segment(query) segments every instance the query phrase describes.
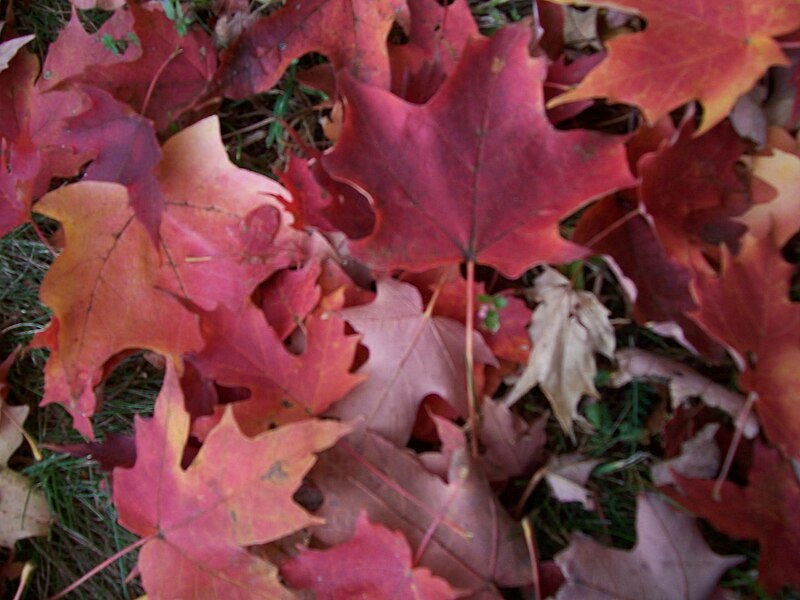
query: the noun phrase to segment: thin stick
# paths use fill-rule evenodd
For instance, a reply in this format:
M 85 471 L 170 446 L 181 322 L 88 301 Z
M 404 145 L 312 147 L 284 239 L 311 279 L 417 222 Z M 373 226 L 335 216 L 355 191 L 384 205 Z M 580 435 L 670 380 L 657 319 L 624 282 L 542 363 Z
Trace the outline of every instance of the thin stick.
M 15 594 L 13 600 L 21 600 L 24 591 L 26 587 L 35 568 L 32 561 L 27 561 L 24 566 L 21 574 L 19 584 Z
M 518 518 L 520 517 L 527 501 L 533 491 L 543 478 L 547 472 L 547 467 L 543 467 L 537 471 L 528 483 L 519 501 L 514 509 L 514 515 Z
M 737 418 L 735 434 L 729 447 L 721 470 L 712 490 L 712 496 L 715 501 L 719 502 L 721 499 L 721 487 L 727 478 L 733 459 L 742 437 L 745 424 L 755 402 L 759 395 L 754 392 L 750 392 L 744 405 Z
M 466 308 L 466 321 L 465 325 L 466 331 L 465 345 L 466 363 L 466 384 L 469 413 L 468 417 L 469 421 L 471 455 L 475 458 L 479 456 L 478 439 L 478 411 L 473 369 L 474 359 L 473 337 L 474 333 L 474 310 L 475 265 L 474 260 L 468 260 L 467 265 Z
M 430 542 L 439 526 L 445 519 L 446 514 L 453 502 L 461 491 L 463 484 L 469 473 L 467 468 L 463 468 L 459 474 L 458 482 L 449 493 L 447 499 L 443 504 L 438 512 L 434 517 L 427 529 L 413 557 L 413 564 L 416 565 L 420 562 Z
M 79 587 L 89 579 L 110 565 L 123 556 L 141 546 L 154 537 L 152 536 L 147 536 L 136 541 L 108 558 L 85 574 L 66 588 L 46 600 L 59 600 Z
M 538 560 L 535 547 L 533 531 L 528 516 L 521 520 L 525 541 L 531 562 L 532 576 L 532 581 L 534 589 L 534 600 L 541 600 L 541 588 L 538 569 Z
M 641 213 L 637 210 L 632 210 L 612 223 L 588 241 L 582 245 L 587 247 L 591 247 L 598 242 L 625 223 Z
M 58 254 L 49 242 L 46 237 L 40 229 L 36 223 L 35 220 L 31 219 L 30 222 L 38 238 L 42 242 L 52 255 L 52 256 L 57 258 Z

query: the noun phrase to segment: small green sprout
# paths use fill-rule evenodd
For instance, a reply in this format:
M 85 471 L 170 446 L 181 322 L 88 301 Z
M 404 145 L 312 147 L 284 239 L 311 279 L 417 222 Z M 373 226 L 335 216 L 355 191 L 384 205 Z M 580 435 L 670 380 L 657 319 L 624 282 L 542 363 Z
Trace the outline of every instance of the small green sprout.
M 477 315 L 485 329 L 492 333 L 497 333 L 500 328 L 500 318 L 499 311 L 506 307 L 508 303 L 508 299 L 500 295 L 494 295 L 482 294 L 478 296 L 478 300 L 481 304 L 478 311 Z

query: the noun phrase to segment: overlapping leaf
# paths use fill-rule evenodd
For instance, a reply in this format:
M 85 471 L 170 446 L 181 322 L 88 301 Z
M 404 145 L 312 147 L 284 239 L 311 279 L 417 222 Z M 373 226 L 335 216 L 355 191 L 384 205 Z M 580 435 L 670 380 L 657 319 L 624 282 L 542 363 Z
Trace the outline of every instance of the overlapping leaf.
M 114 500 L 121 525 L 148 539 L 138 557 L 145 589 L 151 597 L 199 600 L 214 596 L 240 600 L 262 598 L 292 598 L 291 594 L 279 584 L 276 567 L 246 551 L 246 546 L 266 543 L 318 522 L 293 501 L 292 496 L 315 461 L 314 454 L 328 447 L 349 430 L 346 425 L 332 422 L 306 421 L 252 438 L 242 435 L 229 411 L 208 437 L 187 470 L 181 466 L 189 429 L 189 416 L 183 406 L 183 397 L 174 367 L 168 364 L 164 385 L 151 420 L 136 419 L 136 462 L 132 469 L 114 469 Z
M 704 112 L 699 134 L 707 131 L 726 117 L 739 97 L 748 91 L 770 65 L 788 65 L 788 60 L 774 38 L 800 27 L 800 6 L 793 0 L 777 0 L 718 2 L 705 2 L 701 0 L 677 0 L 666 2 L 659 0 L 551 0 L 560 4 L 588 5 L 627 10 L 641 15 L 648 23 L 644 32 L 616 37 L 608 43 L 608 58 L 589 74 L 577 88 L 551 101 L 551 105 L 599 97 L 640 106 L 648 122 L 653 123 L 674 109 L 694 99 L 701 100 Z
M 316 600 L 336 600 L 344 598 L 391 598 L 397 600 L 450 600 L 456 596 L 456 591 L 443 579 L 432 575 L 428 569 L 412 566 L 412 554 L 407 542 L 401 534 L 370 523 L 363 513 L 358 520 L 353 538 L 327 551 L 304 549 L 299 556 L 281 567 L 281 573 L 292 587 L 313 590 Z
M 703 275 L 696 280 L 692 288 L 698 299 L 699 308 L 692 315 L 698 323 L 735 353 L 743 373 L 738 382 L 745 391 L 758 393 L 755 409 L 768 438 L 792 457 L 800 457 L 800 404 L 796 399 L 800 386 L 800 372 L 794 366 L 800 358 L 800 308 L 789 300 L 789 285 L 792 267 L 784 261 L 780 251 L 769 238 L 757 239 L 747 234 L 743 240 L 741 250 L 735 258 L 723 251 L 721 275 Z
M 768 594 L 776 594 L 783 585 L 800 586 L 800 525 L 797 516 L 800 506 L 800 489 L 793 466 L 774 451 L 761 444 L 756 444 L 753 464 L 749 477 L 749 485 L 744 488 L 727 481 L 722 484 L 718 500 L 714 499 L 713 489 L 717 483 L 713 480 L 695 480 L 679 475 L 674 476 L 682 492 L 676 492 L 671 495 L 696 514 L 709 520 L 715 527 L 731 536 L 758 540 L 761 545 L 761 557 L 758 565 L 760 581 Z
M 381 434 L 399 445 L 404 445 L 409 439 L 419 405 L 427 394 L 439 394 L 463 416 L 467 415 L 465 348 L 465 330 L 463 325 L 449 318 L 431 316 L 430 304 L 424 313 L 419 293 L 413 286 L 389 279 L 379 281 L 377 296 L 371 304 L 344 309 L 338 313 L 362 335 L 362 342 L 370 352 L 369 358 L 357 374 L 366 376 L 366 380 L 333 406 L 330 414 L 347 419 L 363 417 L 366 427 Z M 478 333 L 473 332 L 476 362 L 495 363 L 494 358 Z
M 637 545 L 630 551 L 608 548 L 581 534 L 577 534 L 568 548 L 556 556 L 556 561 L 564 573 L 567 581 L 556 596 L 560 600 L 594 598 L 598 599 L 627 598 L 639 598 L 645 600 L 670 600 L 677 597 L 689 600 L 702 600 L 709 598 L 718 580 L 725 570 L 742 561 L 741 556 L 725 557 L 717 555 L 709 549 L 693 519 L 676 511 L 663 501 L 653 496 L 640 495 L 638 500 L 637 521 Z
M 222 54 L 223 65 L 218 76 L 224 95 L 235 98 L 244 97 L 265 91 L 275 84 L 292 61 L 307 53 L 318 52 L 328 57 L 336 69 L 345 69 L 358 79 L 386 88 L 390 83 L 389 60 L 385 41 L 394 20 L 405 3 L 400 0 L 292 0 L 280 10 L 258 21 L 243 32 L 234 45 Z
M 322 159 L 331 175 L 351 183 L 371 195 L 377 208 L 377 224 L 370 237 L 351 244 L 352 252 L 376 269 L 404 268 L 415 271 L 470 260 L 493 266 L 513 278 L 534 264 L 546 261 L 560 262 L 582 256 L 584 251 L 559 236 L 558 222 L 598 195 L 632 184 L 619 138 L 581 131 L 559 132 L 547 121 L 542 103 L 541 83 L 545 74 L 545 62 L 528 56 L 529 32 L 520 27 L 507 27 L 488 39 L 473 39 L 466 48 L 455 72 L 425 106 L 411 105 L 382 90 L 342 77 L 340 84 L 348 103 L 344 129 L 333 152 Z
M 183 353 L 203 347 L 195 316 L 177 300 L 182 297 L 207 310 L 219 303 L 238 309 L 262 278 L 291 262 L 301 249 L 293 241 L 297 234 L 280 221 L 287 217 L 266 194 L 284 189 L 273 181 L 231 165 L 219 140 L 219 126 L 215 119 L 205 120 L 177 135 L 166 144 L 159 170 L 159 183 L 168 203 L 162 222 L 159 248 L 154 247 L 147 230 L 133 215 L 125 188 L 117 184 L 82 182 L 51 192 L 37 204 L 38 211 L 62 222 L 66 233 L 66 247 L 46 276 L 41 289 L 42 300 L 53 310 L 55 318 L 47 340 L 41 340 L 53 350 L 48 366 L 44 403 L 62 402 L 75 419 L 75 427 L 85 435 L 93 435 L 89 418 L 96 408 L 93 388 L 101 381 L 103 364 L 116 353 L 133 348 L 146 348 L 179 360 Z
M 491 582 L 504 586 L 526 585 L 531 579 L 530 565 L 520 527 L 498 504 L 479 468 L 471 462 L 464 447 L 453 452 L 447 482 L 429 472 L 410 451 L 398 448 L 377 434 L 366 432 L 352 446 L 343 442 L 322 457 L 310 476 L 324 493 L 326 500 L 318 513 L 327 520 L 325 525 L 315 529 L 315 535 L 330 545 L 342 542 L 352 537 L 361 509 L 366 510 L 369 520 L 402 532 L 416 553 L 420 553 L 418 564 L 430 568 L 434 574 L 446 578 L 452 585 L 472 592 L 478 599 L 497 599 L 501 597 Z

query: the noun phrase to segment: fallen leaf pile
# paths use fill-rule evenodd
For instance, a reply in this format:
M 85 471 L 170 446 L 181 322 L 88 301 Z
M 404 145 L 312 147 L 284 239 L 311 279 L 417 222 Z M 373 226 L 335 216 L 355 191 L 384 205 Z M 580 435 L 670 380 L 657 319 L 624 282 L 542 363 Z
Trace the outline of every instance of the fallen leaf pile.
M 42 404 L 63 406 L 88 443 L 71 450 L 105 457 L 120 524 L 140 537 L 137 573 L 150 600 L 317 598 L 499 599 L 539 593 L 540 572 L 555 573 L 556 598 L 708 598 L 726 571 L 745 558 L 713 553 L 685 508 L 731 537 L 759 542 L 758 582 L 768 594 L 800 583 L 800 401 L 800 309 L 795 301 L 797 264 L 788 262 L 800 224 L 798 105 L 800 3 L 794 0 L 716 2 L 635 0 L 537 0 L 533 16 L 482 35 L 465 0 L 289 0 L 277 9 L 248 11 L 248 2 L 213 2 L 208 29 L 176 16 L 172 2 L 98 2 L 111 15 L 95 33 L 86 32 L 77 12 L 96 3 L 75 0 L 72 18 L 40 61 L 8 22 L 0 40 L 0 236 L 40 215 L 57 221 L 56 256 L 39 293 L 53 317 L 31 344 L 49 351 Z M 648 494 L 639 494 L 635 545 L 627 551 L 575 532 L 553 562 L 537 562 L 537 542 L 518 519 L 535 484 L 544 478 L 553 502 L 580 502 L 587 511 L 601 510 L 588 478 L 602 460 L 573 445 L 592 427 L 581 414 L 589 402 L 604 402 L 599 369 L 618 387 L 644 380 L 673 399 L 651 432 L 665 441 Z M 235 165 L 223 141 L 219 114 L 223 101 L 268 93 L 289 69 L 328 100 L 312 110 L 344 116 L 328 150 L 290 156 L 274 178 Z M 161 355 L 165 379 L 151 418 L 136 417 L 125 454 L 95 440 L 102 384 L 123 358 L 139 350 Z M 27 407 L 3 404 L 0 419 L 0 546 L 46 532 L 49 518 L 44 496 L 6 463 L 19 444 Z M 743 138 L 729 117 L 744 95 L 780 72 L 792 74 L 788 110 L 763 112 L 763 144 Z M 632 321 L 654 338 L 695 355 L 694 368 L 616 334 Z M 733 363 L 739 372 L 732 385 L 706 378 L 704 367 Z M 628 125 L 617 135 L 583 117 L 611 113 Z M 610 307 L 604 283 L 628 304 Z M 602 273 L 587 290 L 584 268 Z M 551 442 L 563 429 L 567 452 Z

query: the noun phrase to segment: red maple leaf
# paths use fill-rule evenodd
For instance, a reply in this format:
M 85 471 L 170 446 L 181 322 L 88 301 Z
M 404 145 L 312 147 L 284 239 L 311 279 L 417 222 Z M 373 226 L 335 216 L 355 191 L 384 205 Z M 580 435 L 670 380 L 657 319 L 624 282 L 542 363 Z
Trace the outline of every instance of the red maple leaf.
M 777 452 L 759 443 L 754 447 L 754 460 L 749 476 L 749 485 L 743 488 L 727 481 L 722 484 L 718 500 L 714 500 L 713 493 L 716 481 L 690 479 L 673 472 L 673 476 L 682 492 L 672 491 L 670 495 L 697 515 L 709 520 L 715 528 L 731 536 L 758 540 L 761 545 L 761 553 L 758 566 L 759 580 L 768 594 L 777 594 L 783 585 L 800 586 L 800 486 L 791 463 L 781 458 Z
M 377 225 L 370 237 L 351 244 L 352 253 L 377 269 L 403 268 L 416 271 L 471 260 L 493 266 L 514 279 L 537 262 L 572 260 L 585 254 L 583 249 L 562 239 L 557 223 L 595 197 L 633 183 L 626 164 L 622 142 L 617 138 L 584 131 L 557 132 L 544 115 L 541 86 L 546 71 L 545 60 L 530 58 L 527 49 L 530 33 L 525 27 L 507 27 L 488 39 L 474 39 L 469 43 L 456 70 L 425 106 L 412 105 L 381 89 L 361 84 L 344 75 L 339 82 L 348 104 L 343 132 L 332 153 L 322 158 L 330 174 L 370 193 L 376 205 Z
M 321 413 L 360 383 L 364 377 L 349 373 L 358 341 L 357 336 L 345 335 L 343 320 L 333 314 L 313 315 L 305 322 L 306 348 L 301 355 L 293 355 L 287 350 L 274 330 L 267 324 L 263 313 L 251 303 L 235 312 L 223 306 L 210 313 L 201 314 L 201 329 L 207 345 L 193 359 L 204 375 L 227 387 L 241 386 L 250 390 L 252 396 L 246 400 L 234 403 L 233 412 L 242 429 L 249 435 L 268 430 L 278 424 L 307 418 Z M 219 407 L 217 411 L 220 415 L 225 407 Z
M 346 598 L 391 598 L 395 600 L 451 600 L 457 594 L 446 581 L 433 575 L 425 567 L 413 567 L 411 549 L 402 534 L 369 522 L 364 512 L 359 516 L 353 538 L 326 551 L 303 549 L 298 556 L 281 566 L 281 573 L 291 587 L 313 590 L 316 600 L 338 600 Z
M 454 70 L 469 39 L 480 34 L 466 0 L 444 3 L 433 0 L 409 0 L 410 25 L 407 44 L 389 46 L 392 72 L 392 92 L 411 102 L 423 103 L 430 99 L 445 79 Z
M 769 238 L 757 239 L 748 234 L 743 237 L 740 253 L 734 257 L 723 248 L 720 276 L 701 273 L 691 286 L 699 307 L 689 315 L 709 333 L 732 351 L 744 372 L 739 379 L 739 384 L 745 391 L 758 393 L 755 408 L 768 438 L 792 457 L 800 457 L 800 404 L 797 399 L 800 388 L 800 371 L 796 367 L 800 358 L 800 307 L 789 300 L 789 288 L 793 267 L 784 261 L 780 251 Z
M 643 32 L 615 37 L 608 44 L 608 58 L 590 73 L 577 88 L 552 100 L 549 105 L 554 106 L 573 101 L 602 97 L 639 106 L 648 122 L 653 123 L 674 109 L 696 98 L 702 102 L 704 111 L 698 134 L 706 132 L 728 115 L 739 97 L 748 92 L 769 66 L 790 64 L 779 45 L 773 38 L 800 27 L 800 6 L 793 0 L 706 2 L 695 0 L 612 0 L 551 0 L 556 3 L 602 6 L 635 12 L 647 20 L 647 26 Z
M 76 13 L 50 48 L 43 69 L 43 78 L 40 84 L 44 90 L 50 90 L 68 83 L 84 83 L 104 89 L 141 114 L 153 120 L 159 132 L 166 129 L 203 94 L 216 69 L 216 53 L 210 38 L 204 31 L 196 28 L 181 36 L 173 23 L 164 13 L 160 4 L 151 2 L 143 7 L 131 2 L 124 8 L 116 10 L 108 21 L 94 34 L 87 34 L 82 27 Z
M 181 466 L 189 429 L 189 416 L 183 406 L 183 397 L 174 368 L 168 363 L 166 376 L 152 419 L 136 418 L 136 464 L 130 469 L 116 468 L 113 473 L 113 496 L 121 525 L 147 539 L 140 553 L 138 563 L 146 592 L 154 598 L 204 599 L 213 596 L 242 600 L 261 598 L 292 598 L 291 594 L 279 584 L 275 566 L 247 552 L 246 546 L 266 543 L 318 522 L 293 501 L 292 496 L 315 461 L 314 453 L 329 447 L 349 429 L 343 424 L 313 420 L 286 426 L 253 438 L 242 435 L 229 411 L 208 436 L 198 454 L 186 470 Z
M 403 0 L 291 0 L 281 9 L 249 26 L 231 47 L 223 52 L 221 58 L 222 66 L 217 76 L 226 97 L 241 98 L 265 91 L 275 84 L 292 61 L 309 52 L 319 52 L 329 58 L 336 69 L 346 69 L 356 78 L 387 88 L 390 82 L 389 61 L 385 41 L 395 18 L 404 5 Z
M 276 270 L 288 265 L 300 255 L 296 240 L 300 234 L 281 222 L 280 210 L 266 193 L 281 193 L 283 188 L 268 178 L 232 166 L 220 141 L 218 121 L 211 117 L 176 135 L 164 147 L 158 182 L 167 202 L 157 248 L 130 208 L 126 188 L 112 183 L 82 182 L 52 191 L 37 204 L 38 211 L 62 222 L 66 233 L 66 246 L 49 271 L 41 287 L 41 299 L 53 309 L 56 324 L 42 342 L 53 349 L 46 370 L 46 387 L 43 403 L 62 402 L 76 421 L 75 425 L 84 435 L 92 436 L 89 418 L 96 408 L 93 388 L 101 381 L 103 364 L 117 352 L 133 348 L 145 348 L 179 359 L 183 353 L 203 346 L 195 317 L 176 298 L 184 298 L 207 310 L 220 303 L 238 310 L 257 284 Z M 268 236 L 259 229 L 262 248 L 252 246 L 250 217 L 265 211 L 275 218 Z

